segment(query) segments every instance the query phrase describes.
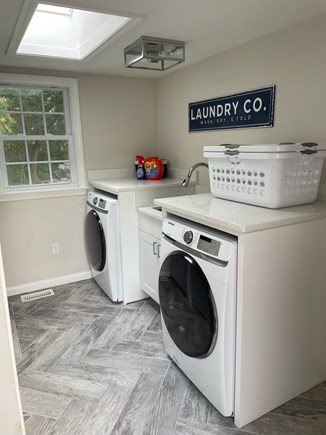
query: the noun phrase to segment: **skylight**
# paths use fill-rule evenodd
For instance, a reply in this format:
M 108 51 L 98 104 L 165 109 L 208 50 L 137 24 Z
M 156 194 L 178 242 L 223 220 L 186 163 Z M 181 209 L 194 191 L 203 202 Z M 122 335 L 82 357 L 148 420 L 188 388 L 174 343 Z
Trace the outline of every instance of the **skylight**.
M 21 55 L 40 56 L 79 60 L 83 60 L 91 53 L 132 21 L 130 17 L 116 15 L 50 5 L 39 3 L 33 13 L 21 40 L 17 42 L 15 53 Z
M 59 6 L 50 5 L 46 4 L 38 4 L 36 10 L 38 11 L 54 13 L 58 14 L 71 15 L 72 13 L 72 9 L 70 8 Z

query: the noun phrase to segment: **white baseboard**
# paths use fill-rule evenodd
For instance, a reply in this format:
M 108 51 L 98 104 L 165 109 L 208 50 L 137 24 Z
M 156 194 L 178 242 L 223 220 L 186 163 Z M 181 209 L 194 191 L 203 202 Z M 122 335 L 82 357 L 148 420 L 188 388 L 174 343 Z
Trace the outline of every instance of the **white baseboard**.
M 12 296 L 30 292 L 35 291 L 66 284 L 92 278 L 91 271 L 86 271 L 78 273 L 62 276 L 34 282 L 31 282 L 24 284 L 16 286 L 7 287 L 7 297 Z

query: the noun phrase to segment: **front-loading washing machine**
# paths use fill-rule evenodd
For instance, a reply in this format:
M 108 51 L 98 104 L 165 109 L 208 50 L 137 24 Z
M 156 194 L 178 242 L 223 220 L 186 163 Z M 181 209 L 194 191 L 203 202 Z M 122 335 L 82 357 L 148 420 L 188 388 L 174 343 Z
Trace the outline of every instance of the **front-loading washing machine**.
M 87 256 L 89 261 L 92 275 L 94 279 L 102 289 L 110 298 L 113 302 L 121 302 L 123 299 L 123 292 L 120 245 L 119 208 L 118 200 L 108 194 L 96 191 L 89 191 L 87 199 L 87 208 L 84 229 L 85 244 Z
M 232 416 L 234 411 L 235 364 L 236 291 L 237 271 L 237 239 L 232 236 L 175 216 L 169 216 L 163 220 L 159 281 L 159 295 L 161 311 L 164 344 L 167 352 L 180 368 L 223 416 Z

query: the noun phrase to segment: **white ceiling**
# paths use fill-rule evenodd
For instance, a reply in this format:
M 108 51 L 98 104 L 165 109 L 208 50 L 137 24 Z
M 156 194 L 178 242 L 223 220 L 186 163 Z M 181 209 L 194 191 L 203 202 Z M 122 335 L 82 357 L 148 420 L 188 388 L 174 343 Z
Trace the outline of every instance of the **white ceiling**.
M 229 49 L 266 34 L 319 15 L 326 13 L 326 0 L 91 0 L 50 0 L 49 3 L 83 9 L 90 9 L 102 12 L 112 12 L 129 15 L 134 15 L 143 19 L 104 49 L 100 50 L 93 56 L 84 61 L 75 61 L 55 59 L 19 57 L 7 55 L 6 52 L 23 4 L 34 0 L 0 0 L 0 66 L 10 66 L 47 69 L 123 76 L 156 78 Z M 186 61 L 170 71 L 163 72 L 126 69 L 123 64 L 123 49 L 142 35 L 181 40 L 186 42 Z

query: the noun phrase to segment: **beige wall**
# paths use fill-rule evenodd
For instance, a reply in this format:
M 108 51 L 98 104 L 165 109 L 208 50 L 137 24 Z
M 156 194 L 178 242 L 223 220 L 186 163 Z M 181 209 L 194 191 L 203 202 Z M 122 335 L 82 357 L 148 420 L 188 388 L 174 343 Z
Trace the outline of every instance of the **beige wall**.
M 130 79 L 114 77 L 94 76 L 90 75 L 79 77 L 79 86 L 86 169 L 126 168 L 134 164 L 134 159 L 137 154 L 149 155 L 155 153 L 156 147 L 155 100 L 155 82 L 152 80 Z
M 326 58 L 325 54 L 326 40 L 326 15 L 266 36 L 174 73 L 158 81 L 157 92 L 157 134 L 160 154 L 164 154 L 174 167 L 184 168 L 203 159 L 203 146 L 225 143 L 268 143 L 288 141 L 301 141 L 310 140 L 326 142 Z M 272 84 L 276 85 L 275 121 L 273 128 L 230 130 L 212 132 L 188 133 L 188 103 L 258 88 Z M 201 171 L 200 183 L 208 183 L 207 169 Z
M 78 196 L 9 202 L 0 202 L 0 240 L 2 245 L 7 288 L 90 271 L 84 250 L 83 225 L 86 203 L 85 195 Z M 30 73 L 44 75 L 54 75 L 78 78 L 83 140 L 86 170 L 91 169 L 125 168 L 134 164 L 134 156 L 139 153 L 152 154 L 156 149 L 155 102 L 155 83 L 151 80 L 131 79 L 89 75 L 74 75 L 67 73 L 43 71 L 29 71 L 16 69 L 11 71 L 17 73 Z M 53 255 L 51 251 L 52 242 L 60 242 L 61 254 Z M 8 68 L 4 69 L 0 67 L 0 71 L 9 72 Z
M 85 211 L 85 195 L 80 196 L 22 201 L 13 201 L 0 204 L 0 235 L 7 286 L 14 286 L 83 272 L 89 269 L 84 253 L 83 230 L 83 218 Z M 52 255 L 52 242 L 60 242 L 60 255 Z

